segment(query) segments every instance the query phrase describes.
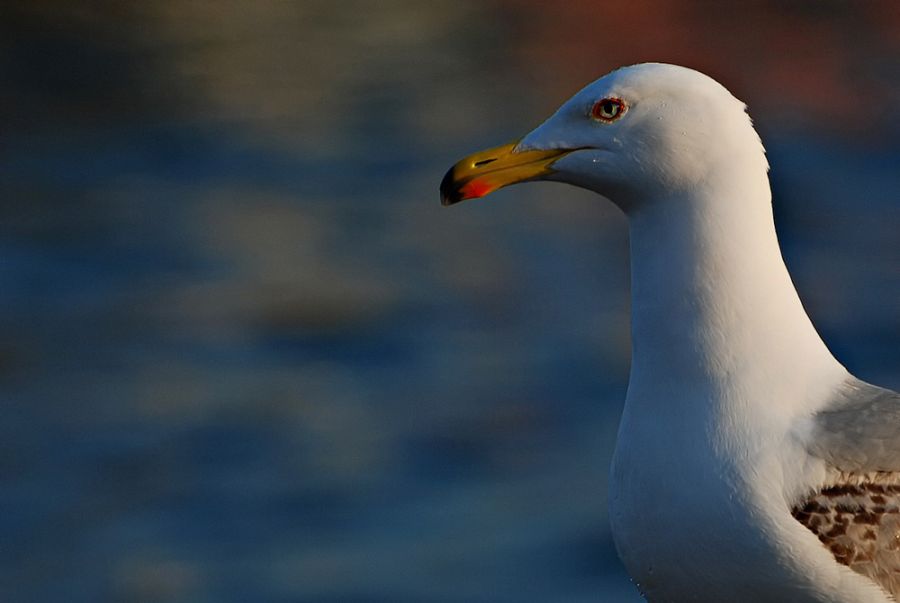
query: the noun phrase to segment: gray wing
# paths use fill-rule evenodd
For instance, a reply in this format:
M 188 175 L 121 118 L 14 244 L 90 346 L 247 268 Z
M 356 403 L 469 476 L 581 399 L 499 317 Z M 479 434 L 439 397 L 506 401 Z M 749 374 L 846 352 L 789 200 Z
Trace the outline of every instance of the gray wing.
M 832 402 L 812 418 L 813 428 L 806 447 L 810 453 L 825 460 L 836 472 L 839 480 L 798 502 L 791 511 L 794 517 L 816 535 L 838 562 L 871 579 L 900 602 L 900 396 L 897 392 L 874 386 L 853 378 L 845 383 Z
M 810 453 L 825 460 L 837 469 L 849 473 L 890 472 L 900 472 L 900 393 L 869 384 L 852 377 L 843 386 L 829 405 L 813 417 L 813 431 L 807 446 Z

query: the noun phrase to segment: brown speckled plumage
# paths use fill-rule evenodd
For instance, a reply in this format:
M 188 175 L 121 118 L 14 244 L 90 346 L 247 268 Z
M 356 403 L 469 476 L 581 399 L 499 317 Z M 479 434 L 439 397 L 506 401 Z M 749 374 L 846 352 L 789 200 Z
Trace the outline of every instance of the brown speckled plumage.
M 837 561 L 870 578 L 879 584 L 896 599 L 900 601 L 900 483 L 863 483 L 856 485 L 843 484 L 825 488 L 803 501 L 792 509 L 793 516 L 815 534 L 832 553 Z
M 825 461 L 828 475 L 822 488 L 794 504 L 792 515 L 816 535 L 837 561 L 870 578 L 900 602 L 900 396 L 897 392 L 871 385 L 851 376 L 837 391 L 828 405 L 812 417 L 807 449 L 811 456 Z

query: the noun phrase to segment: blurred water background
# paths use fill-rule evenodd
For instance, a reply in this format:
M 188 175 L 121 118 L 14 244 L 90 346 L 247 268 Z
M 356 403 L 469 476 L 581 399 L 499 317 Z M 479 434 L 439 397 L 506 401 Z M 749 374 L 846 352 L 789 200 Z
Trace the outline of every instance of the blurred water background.
M 461 155 L 523 135 L 583 85 L 619 65 L 655 59 L 706 70 L 746 101 L 769 150 L 777 220 L 785 256 L 806 305 L 837 356 L 862 379 L 900 387 L 900 168 L 900 11 L 895 1 L 757 2 L 742 5 L 684 0 L 620 2 L 456 1 L 223 1 L 103 3 L 41 0 L 0 4 L 0 518 L 0 601 L 237 602 L 639 601 L 610 543 L 605 507 L 607 470 L 629 369 L 627 241 L 624 218 L 603 199 L 555 183 L 513 187 L 480 202 L 441 209 L 436 190 L 445 169 Z

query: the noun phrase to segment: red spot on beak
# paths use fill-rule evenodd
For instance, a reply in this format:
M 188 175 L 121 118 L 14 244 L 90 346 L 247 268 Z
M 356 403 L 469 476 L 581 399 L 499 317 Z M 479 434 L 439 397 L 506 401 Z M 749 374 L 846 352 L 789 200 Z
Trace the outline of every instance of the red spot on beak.
M 491 184 L 483 180 L 474 179 L 463 186 L 460 190 L 463 199 L 478 198 L 483 197 L 495 189 Z

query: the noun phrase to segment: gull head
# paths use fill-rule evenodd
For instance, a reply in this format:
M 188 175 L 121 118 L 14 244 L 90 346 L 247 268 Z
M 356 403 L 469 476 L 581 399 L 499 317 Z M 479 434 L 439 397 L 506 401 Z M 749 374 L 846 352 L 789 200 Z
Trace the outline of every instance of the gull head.
M 521 182 L 537 180 L 560 181 L 600 193 L 628 212 L 654 200 L 676 197 L 716 177 L 729 165 L 739 164 L 751 169 L 767 170 L 763 148 L 743 104 L 712 78 L 693 70 L 669 64 L 649 63 L 623 67 L 589 84 L 561 106 L 549 119 L 519 140 L 468 156 L 450 168 L 441 184 L 442 204 L 450 205 L 466 199 L 482 197 L 502 187 Z

